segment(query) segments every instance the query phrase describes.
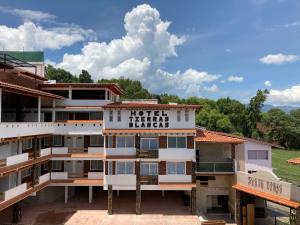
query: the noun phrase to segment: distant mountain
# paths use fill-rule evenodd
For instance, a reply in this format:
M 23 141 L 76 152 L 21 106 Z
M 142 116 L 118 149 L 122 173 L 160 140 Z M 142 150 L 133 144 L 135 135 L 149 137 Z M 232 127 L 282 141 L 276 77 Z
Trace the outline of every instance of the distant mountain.
M 265 104 L 262 109 L 263 112 L 267 112 L 269 110 L 274 108 L 278 108 L 282 110 L 282 111 L 289 112 L 296 109 L 299 109 L 300 107 L 288 106 L 275 106 L 267 104 Z

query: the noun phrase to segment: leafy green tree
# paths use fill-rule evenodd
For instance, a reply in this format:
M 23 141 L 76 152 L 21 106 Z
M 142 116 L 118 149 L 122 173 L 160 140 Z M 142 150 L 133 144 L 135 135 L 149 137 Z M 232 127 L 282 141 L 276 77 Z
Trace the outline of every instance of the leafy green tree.
M 69 72 L 64 70 L 65 69 L 56 68 L 50 65 L 47 65 L 45 68 L 45 77 L 50 80 L 56 80 L 57 83 L 78 83 L 79 81 L 77 77 L 73 75 Z
M 82 70 L 81 75 L 80 73 L 78 78 L 80 83 L 92 83 L 94 82 L 91 77 L 91 76 L 88 71 L 84 70 Z
M 181 99 L 176 95 L 169 94 L 165 93 L 161 94 L 159 96 L 159 103 L 163 104 L 167 104 L 171 102 L 174 103 L 181 103 Z

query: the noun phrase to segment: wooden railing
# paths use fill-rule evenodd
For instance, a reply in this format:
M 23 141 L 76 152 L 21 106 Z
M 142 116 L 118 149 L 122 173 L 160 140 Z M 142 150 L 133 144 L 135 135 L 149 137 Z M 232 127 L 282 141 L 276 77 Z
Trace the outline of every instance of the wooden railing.
M 137 155 L 137 158 L 158 158 L 158 150 L 142 150 L 140 149 L 136 151 Z
M 156 175 L 149 175 L 145 176 L 140 176 L 140 181 L 141 185 L 157 185 L 158 183 L 158 176 Z

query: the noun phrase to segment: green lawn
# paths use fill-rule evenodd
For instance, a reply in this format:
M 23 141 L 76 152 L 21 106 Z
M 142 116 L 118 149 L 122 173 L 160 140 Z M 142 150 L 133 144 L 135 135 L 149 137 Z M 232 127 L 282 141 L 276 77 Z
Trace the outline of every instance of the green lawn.
M 291 151 L 278 149 L 273 149 L 272 152 L 272 162 L 274 170 L 273 170 L 276 175 L 281 178 L 287 181 L 295 183 L 300 184 L 300 165 L 292 165 L 287 163 L 286 160 L 293 158 L 295 158 L 300 157 L 300 150 L 295 150 Z

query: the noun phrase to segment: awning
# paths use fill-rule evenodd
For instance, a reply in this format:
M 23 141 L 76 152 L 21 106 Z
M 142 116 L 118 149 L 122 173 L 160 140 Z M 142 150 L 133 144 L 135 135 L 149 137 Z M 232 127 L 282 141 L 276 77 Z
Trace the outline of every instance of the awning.
M 198 129 L 197 132 L 197 134 L 195 140 L 196 142 L 213 143 L 226 143 L 237 144 L 241 144 L 245 142 L 243 139 L 235 138 L 236 137 L 231 137 L 224 135 L 222 135 L 218 133 L 213 131 L 203 130 Z
M 196 183 L 159 183 L 159 186 L 161 190 L 191 190 L 192 188 L 196 188 Z
M 289 200 L 279 196 L 273 194 L 267 193 L 253 189 L 243 185 L 237 184 L 231 187 L 235 188 L 234 189 L 250 194 L 261 198 L 278 204 L 286 206 L 292 208 L 298 208 L 300 207 L 300 203 L 295 201 Z
M 105 129 L 104 131 L 103 129 L 103 134 L 113 135 L 120 134 L 189 134 L 193 135 L 197 132 L 196 131 L 195 129 Z

